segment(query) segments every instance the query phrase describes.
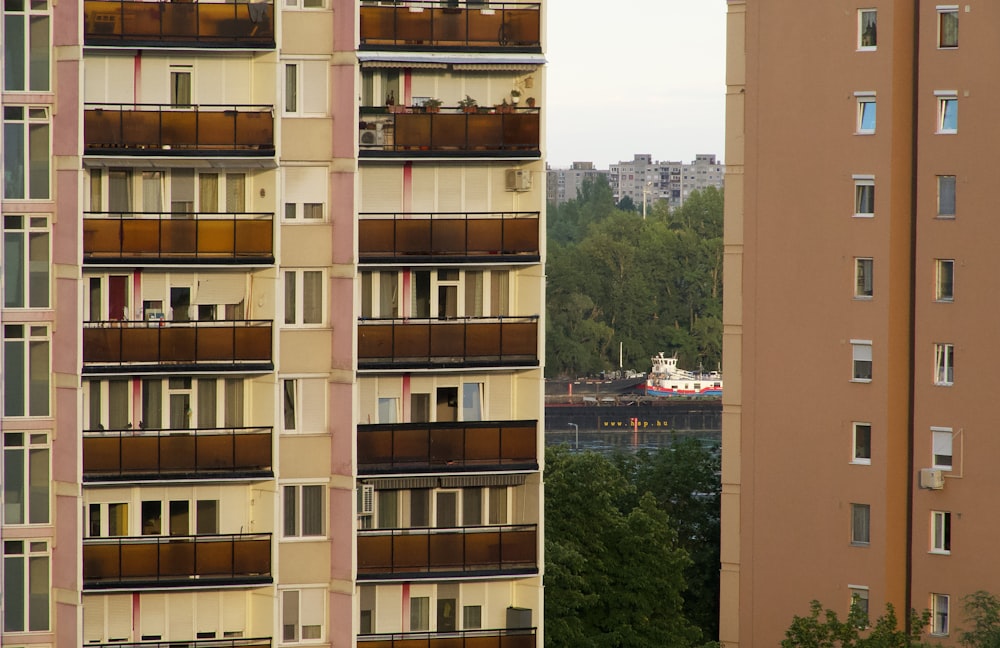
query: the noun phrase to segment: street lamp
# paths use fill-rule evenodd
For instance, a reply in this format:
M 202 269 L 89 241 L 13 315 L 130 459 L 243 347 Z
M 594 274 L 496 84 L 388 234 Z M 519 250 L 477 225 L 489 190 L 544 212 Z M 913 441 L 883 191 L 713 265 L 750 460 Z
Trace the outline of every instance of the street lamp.
M 570 422 L 567 424 L 575 429 L 575 450 L 578 451 L 579 449 L 579 425 L 574 423 Z
M 646 215 L 647 195 L 652 192 L 650 189 L 652 182 L 650 181 L 645 183 L 642 192 L 643 203 L 642 216 L 643 220 L 646 220 Z

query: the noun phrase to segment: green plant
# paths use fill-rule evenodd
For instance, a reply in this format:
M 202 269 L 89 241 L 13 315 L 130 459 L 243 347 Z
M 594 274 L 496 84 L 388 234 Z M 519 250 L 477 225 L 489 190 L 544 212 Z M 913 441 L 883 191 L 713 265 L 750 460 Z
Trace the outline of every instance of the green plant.
M 463 99 L 458 102 L 458 106 L 464 109 L 470 109 L 478 107 L 477 100 L 468 95 L 466 95 L 464 99 Z
M 426 109 L 433 109 L 435 110 L 441 107 L 443 102 L 439 99 L 435 98 L 428 98 L 423 103 L 423 107 Z

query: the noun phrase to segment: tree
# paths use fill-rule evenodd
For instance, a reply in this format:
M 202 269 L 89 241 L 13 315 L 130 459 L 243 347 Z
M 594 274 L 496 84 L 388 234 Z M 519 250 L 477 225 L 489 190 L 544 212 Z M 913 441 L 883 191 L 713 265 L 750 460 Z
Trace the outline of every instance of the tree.
M 1000 648 L 1000 599 L 988 592 L 980 590 L 965 597 L 963 603 L 967 618 L 972 625 L 971 630 L 960 630 L 959 635 L 960 644 L 972 648 Z
M 633 199 L 629 196 L 625 196 L 618 202 L 616 206 L 619 210 L 626 211 L 637 211 L 637 207 Z
M 852 605 L 846 619 L 842 622 L 835 612 L 828 609 L 824 611 L 820 602 L 813 600 L 809 616 L 803 617 L 796 616 L 786 633 L 786 637 L 781 644 L 782 648 L 920 648 L 927 645 L 919 641 L 931 615 L 926 611 L 919 616 L 911 612 L 911 632 L 899 628 L 898 620 L 892 604 L 887 604 L 885 613 L 872 624 L 867 613 L 858 605 Z

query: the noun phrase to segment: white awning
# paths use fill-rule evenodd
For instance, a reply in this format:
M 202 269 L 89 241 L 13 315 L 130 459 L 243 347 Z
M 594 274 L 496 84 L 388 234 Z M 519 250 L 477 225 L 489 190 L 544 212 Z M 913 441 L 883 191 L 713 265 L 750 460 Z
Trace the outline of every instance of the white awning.
M 199 279 L 195 296 L 192 302 L 194 305 L 237 304 L 244 300 L 246 289 L 244 276 L 214 276 Z
M 457 70 L 531 71 L 547 62 L 542 54 L 524 53 L 467 53 L 459 52 L 451 53 L 429 52 L 370 52 L 365 51 L 357 53 L 362 68 L 444 68 L 450 65 Z

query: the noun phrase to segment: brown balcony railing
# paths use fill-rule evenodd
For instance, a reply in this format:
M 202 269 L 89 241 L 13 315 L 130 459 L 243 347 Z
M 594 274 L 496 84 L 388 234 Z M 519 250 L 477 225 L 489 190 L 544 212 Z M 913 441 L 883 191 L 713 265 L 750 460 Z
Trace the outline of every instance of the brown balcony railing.
M 513 525 L 438 529 L 358 530 L 357 549 L 359 579 L 434 577 L 472 575 L 528 574 L 537 572 L 537 525 Z
M 84 373 L 96 373 L 128 371 L 141 367 L 145 370 L 172 372 L 186 368 L 208 369 L 226 371 L 271 370 L 272 366 L 272 322 L 267 320 L 210 321 L 105 321 L 84 323 L 83 336 Z
M 538 317 L 460 318 L 451 320 L 401 319 L 361 319 L 358 328 L 358 369 L 403 368 L 517 366 L 538 366 Z
M 541 52 L 540 3 L 484 2 L 477 6 L 472 2 L 459 4 L 458 0 L 442 3 L 435 0 L 409 0 L 397 4 L 377 3 L 372 0 L 363 1 L 360 11 L 360 47 L 364 50 L 395 49 L 406 50 L 466 50 L 520 52 Z
M 536 629 L 532 628 L 515 629 L 471 630 L 435 633 L 425 632 L 416 632 L 384 634 L 357 635 L 357 644 L 364 644 L 365 648 L 536 648 Z
M 84 212 L 83 226 L 84 242 L 84 261 L 92 263 L 273 263 L 273 213 L 206 213 Z
M 537 469 L 537 420 L 519 421 L 451 422 L 357 425 L 357 452 L 359 473 L 368 474 L 400 471 L 457 471 L 470 469 Z
M 505 157 L 538 157 L 540 153 L 540 109 L 528 108 L 502 112 L 487 108 L 476 112 L 465 112 L 457 108 L 444 108 L 439 112 L 427 112 L 423 109 L 398 107 L 404 112 L 385 113 L 385 109 L 363 109 L 359 126 L 359 138 L 360 154 L 364 157 L 453 155 L 465 157 L 476 156 Z
M 85 154 L 97 155 L 190 156 L 274 156 L 274 145 L 272 105 L 205 105 L 181 107 L 155 104 L 101 104 L 87 103 L 84 114 L 84 134 Z
M 413 262 L 432 261 L 443 258 L 471 261 L 520 262 L 537 262 L 539 258 L 539 212 L 464 212 L 460 213 L 361 213 L 359 223 L 359 259 L 361 263 Z
M 123 0 L 84 0 L 84 43 L 89 46 L 212 47 L 270 49 L 275 47 L 273 2 L 264 1 L 216 2 L 203 0 L 199 1 L 176 2 Z
M 86 648 L 269 648 L 273 645 L 270 637 L 262 638 L 209 639 L 199 639 L 186 641 L 182 640 L 144 642 L 138 643 L 123 643 L 119 642 L 107 643 L 87 643 Z
M 225 477 L 266 477 L 272 475 L 272 427 L 242 427 L 183 430 L 148 429 L 108 430 L 87 430 L 83 432 L 83 475 L 86 482 L 160 479 L 167 478 L 202 479 Z
M 179 536 L 152 536 L 85 539 L 83 543 L 83 573 L 85 589 L 104 589 L 122 587 L 169 587 L 216 586 L 230 584 L 262 584 L 271 582 L 271 534 L 254 534 Z

